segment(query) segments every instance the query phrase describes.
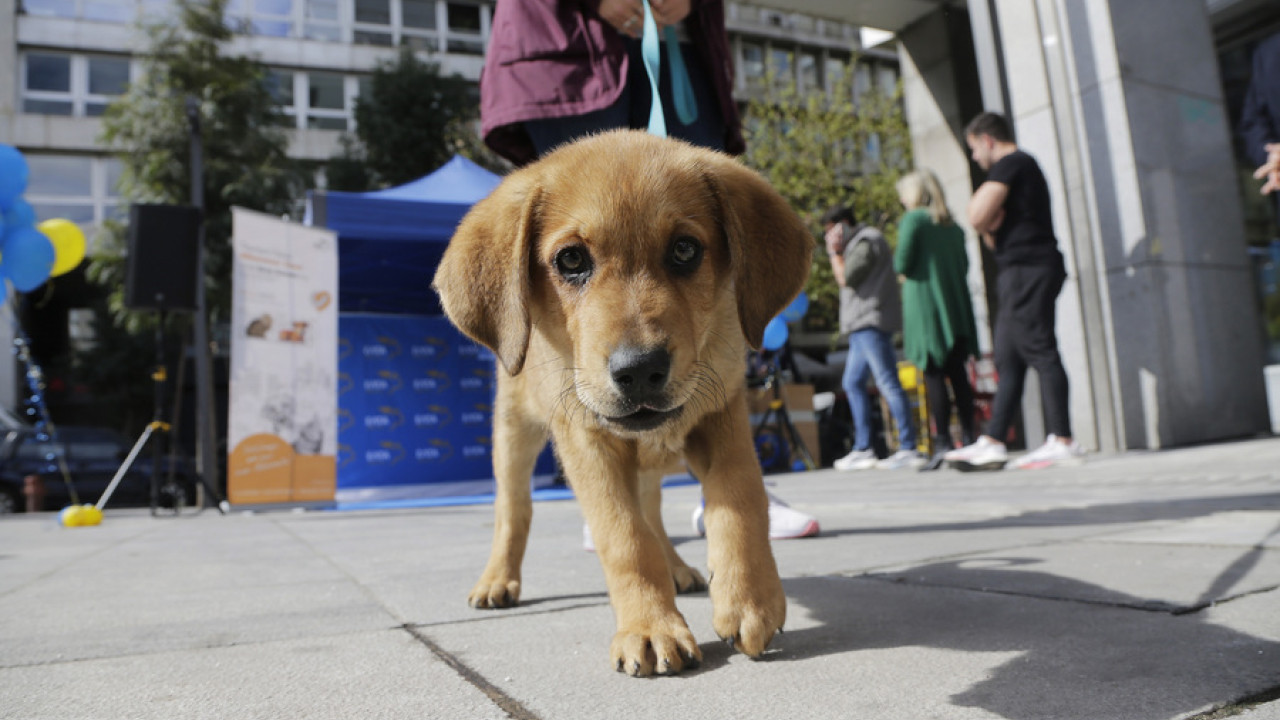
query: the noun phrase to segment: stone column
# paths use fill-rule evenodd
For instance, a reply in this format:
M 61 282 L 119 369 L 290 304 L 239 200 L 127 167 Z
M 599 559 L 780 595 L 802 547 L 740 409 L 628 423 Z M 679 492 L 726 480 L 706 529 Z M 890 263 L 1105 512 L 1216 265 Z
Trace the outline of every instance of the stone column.
M 993 0 L 1012 118 L 1019 145 L 1040 161 L 1051 187 L 1056 230 L 1072 276 L 1059 301 L 1058 333 L 1072 387 L 1071 406 L 1075 435 L 1092 448 L 1157 448 L 1254 434 L 1268 428 L 1262 370 L 1264 351 L 1233 166 L 1230 136 L 1208 18 L 1202 0 L 1163 0 L 1157 14 L 1144 4 L 1101 0 Z

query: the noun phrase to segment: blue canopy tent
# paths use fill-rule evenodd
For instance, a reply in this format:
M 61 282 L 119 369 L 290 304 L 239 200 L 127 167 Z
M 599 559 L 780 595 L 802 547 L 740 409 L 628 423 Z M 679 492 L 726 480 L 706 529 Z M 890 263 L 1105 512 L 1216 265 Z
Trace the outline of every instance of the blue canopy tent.
M 467 210 L 497 187 L 500 177 L 457 155 L 435 172 L 409 183 L 381 191 L 361 193 L 314 191 L 307 198 L 305 224 L 328 228 L 338 233 L 339 285 L 339 442 L 337 491 L 340 508 L 475 502 L 492 490 L 491 447 L 492 401 L 495 375 L 493 355 L 459 334 L 442 315 L 439 301 L 430 284 L 448 242 Z M 548 451 L 536 470 L 540 482 L 547 482 L 555 466 Z
M 455 156 L 436 171 L 417 180 L 385 190 L 361 193 L 314 191 L 308 193 L 305 224 L 332 229 L 339 234 L 339 284 L 340 310 L 344 312 L 366 312 L 429 315 L 441 315 L 438 299 L 430 287 L 431 278 L 458 223 L 472 205 L 490 193 L 502 178 L 461 156 Z

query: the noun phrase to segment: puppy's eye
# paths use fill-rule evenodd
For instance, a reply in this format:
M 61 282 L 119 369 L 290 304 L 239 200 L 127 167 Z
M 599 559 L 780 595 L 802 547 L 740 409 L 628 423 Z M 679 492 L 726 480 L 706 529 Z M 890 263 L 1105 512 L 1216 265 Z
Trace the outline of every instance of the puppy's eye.
M 557 272 L 566 280 L 572 283 L 579 284 L 586 281 L 592 269 L 592 264 L 590 256 L 584 248 L 575 246 L 564 248 L 556 254 L 554 261 Z
M 695 238 L 688 236 L 680 236 L 675 239 L 670 248 L 668 261 L 672 269 L 681 274 L 689 274 L 697 269 L 702 258 L 703 250 L 701 243 Z

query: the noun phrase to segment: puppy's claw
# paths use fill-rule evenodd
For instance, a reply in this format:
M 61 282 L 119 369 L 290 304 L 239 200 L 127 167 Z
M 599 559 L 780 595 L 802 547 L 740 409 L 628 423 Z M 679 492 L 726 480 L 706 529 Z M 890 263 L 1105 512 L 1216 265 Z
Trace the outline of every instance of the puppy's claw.
M 689 652 L 682 653 L 684 660 L 684 669 L 691 670 L 700 667 L 701 663 L 700 658 L 694 654 Z

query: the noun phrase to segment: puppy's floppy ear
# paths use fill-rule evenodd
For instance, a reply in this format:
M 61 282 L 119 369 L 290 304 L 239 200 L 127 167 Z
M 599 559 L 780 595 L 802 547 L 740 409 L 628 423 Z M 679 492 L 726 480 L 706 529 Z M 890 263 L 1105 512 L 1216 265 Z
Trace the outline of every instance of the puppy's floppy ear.
M 537 176 L 527 171 L 518 171 L 508 177 L 487 197 L 475 205 L 463 219 L 453 236 L 434 277 L 433 286 L 440 295 L 445 313 L 462 332 L 493 351 L 510 375 L 519 374 L 524 363 L 530 334 L 529 296 L 530 290 L 529 257 L 537 231 L 540 191 Z
M 747 341 L 754 349 L 762 345 L 765 326 L 795 298 L 803 287 L 811 267 L 814 245 L 813 237 L 784 198 L 759 175 L 728 156 L 708 153 L 711 159 L 707 180 L 720 205 L 721 221 L 728 243 L 736 288 L 740 322 Z

